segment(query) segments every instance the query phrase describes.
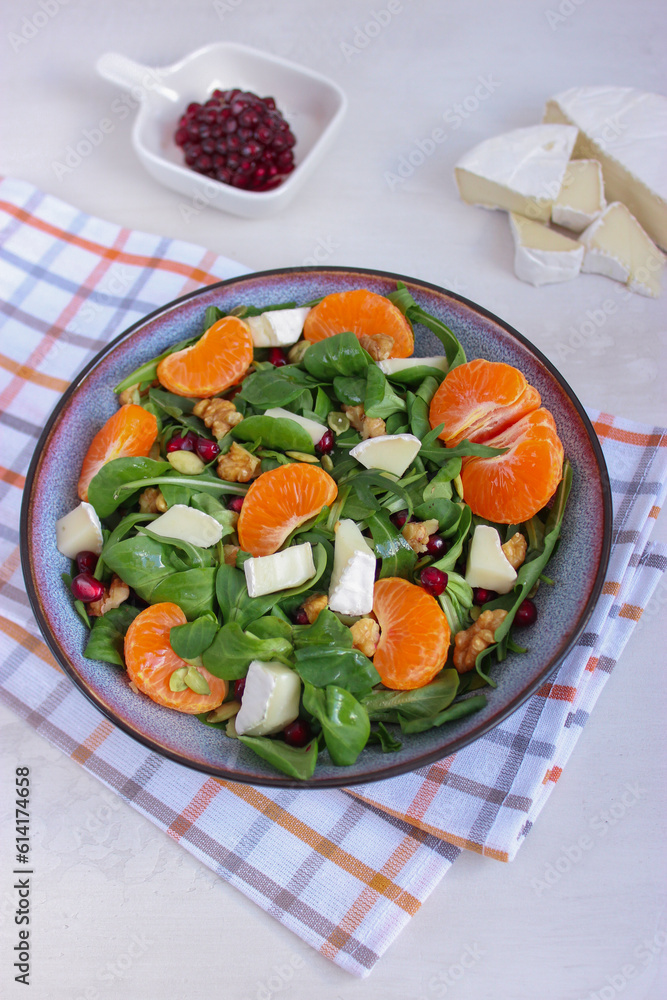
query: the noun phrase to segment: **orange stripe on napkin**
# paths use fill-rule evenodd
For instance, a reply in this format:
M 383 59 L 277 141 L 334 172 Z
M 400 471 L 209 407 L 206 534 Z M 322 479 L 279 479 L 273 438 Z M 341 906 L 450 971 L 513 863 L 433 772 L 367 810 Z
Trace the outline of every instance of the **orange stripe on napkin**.
M 643 608 L 634 605 L 624 604 L 619 612 L 619 617 L 626 618 L 638 622 L 643 614 Z
M 62 673 L 61 669 L 57 664 L 47 647 L 43 642 L 12 621 L 0 616 L 0 630 L 28 651 L 35 654 L 57 671 Z
M 600 414 L 599 419 L 592 424 L 599 437 L 603 437 L 623 443 L 638 445 L 644 447 L 667 447 L 667 440 L 663 434 L 647 434 L 622 430 L 613 426 L 613 417 L 607 414 Z
M 220 783 L 210 777 L 201 787 L 188 805 L 172 822 L 166 832 L 173 839 L 177 841 L 187 832 L 206 809 L 210 803 L 220 793 Z
M 69 385 L 68 381 L 50 376 L 37 371 L 33 368 L 16 362 L 4 355 L 0 354 L 0 366 L 19 378 L 32 382 L 45 388 L 54 390 L 60 393 L 65 391 Z
M 93 731 L 70 755 L 75 761 L 84 764 L 88 760 L 113 731 L 114 728 L 110 720 L 104 719 Z
M 615 596 L 619 593 L 620 589 L 620 583 L 613 581 L 606 581 L 603 586 L 602 590 L 602 594 Z

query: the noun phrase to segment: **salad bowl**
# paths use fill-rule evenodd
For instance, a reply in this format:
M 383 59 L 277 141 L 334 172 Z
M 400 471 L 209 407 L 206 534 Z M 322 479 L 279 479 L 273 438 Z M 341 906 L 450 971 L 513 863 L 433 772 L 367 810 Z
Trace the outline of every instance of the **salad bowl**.
M 117 726 L 158 753 L 180 763 L 221 778 L 274 786 L 337 787 L 378 780 L 421 767 L 452 753 L 488 732 L 516 709 L 555 671 L 583 631 L 604 583 L 611 541 L 611 495 L 606 468 L 597 437 L 579 401 L 551 363 L 522 335 L 478 305 L 432 284 L 391 273 L 344 267 L 275 270 L 248 275 L 211 285 L 162 307 L 130 328 L 100 352 L 72 383 L 47 423 L 28 473 L 21 518 L 21 544 L 26 585 L 35 616 L 54 657 L 86 696 Z M 185 714 L 166 709 L 132 690 L 124 670 L 83 656 L 87 633 L 60 578 L 70 565 L 56 547 L 55 523 L 77 503 L 77 476 L 90 441 L 91 429 L 100 427 L 118 407 L 113 387 L 139 366 L 179 341 L 200 334 L 205 310 L 214 305 L 227 312 L 240 305 L 262 306 L 289 301 L 304 303 L 330 293 L 364 288 L 385 296 L 396 289 L 397 281 L 404 282 L 417 304 L 452 328 L 469 357 L 509 363 L 522 371 L 552 413 L 573 471 L 573 485 L 563 521 L 560 543 L 548 566 L 553 585 L 539 588 L 539 619 L 521 634 L 528 651 L 489 668 L 496 687 L 488 689 L 486 706 L 476 713 L 405 739 L 400 750 L 387 755 L 379 745 L 368 745 L 351 767 L 335 767 L 324 753 L 312 778 L 302 782 L 281 774 L 239 742 Z M 442 354 L 441 344 L 426 328 L 415 326 L 415 356 Z

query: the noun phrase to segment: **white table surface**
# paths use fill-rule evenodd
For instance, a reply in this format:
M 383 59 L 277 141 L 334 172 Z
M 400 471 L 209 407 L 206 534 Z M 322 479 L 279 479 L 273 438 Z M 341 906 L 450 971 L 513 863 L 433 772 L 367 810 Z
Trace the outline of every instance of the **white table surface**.
M 546 98 L 572 85 L 609 83 L 665 92 L 664 50 L 667 8 L 653 0 L 514 0 L 402 1 L 382 31 L 351 55 L 348 48 L 385 1 L 268 0 L 104 2 L 100 0 L 4 0 L 0 171 L 27 179 L 90 212 L 128 226 L 191 240 L 259 269 L 301 264 L 317 252 L 323 264 L 369 266 L 414 275 L 456 290 L 510 321 L 557 363 L 583 402 L 642 421 L 665 424 L 665 302 L 620 294 L 621 286 L 596 275 L 538 290 L 513 276 L 511 239 L 505 215 L 467 207 L 457 199 L 451 168 L 460 154 L 483 137 L 539 121 Z M 667 994 L 665 819 L 664 644 L 667 586 L 663 584 L 653 608 L 629 643 L 553 795 L 514 863 L 506 865 L 465 853 L 366 981 L 357 981 L 327 961 L 196 861 L 5 709 L 1 709 L 0 842 L 0 995 L 23 996 L 9 969 L 14 927 L 9 910 L 11 832 L 7 802 L 14 767 L 20 762 L 32 768 L 36 879 L 32 1000 L 267 998 L 335 1000 L 464 996 L 470 1000 L 580 1000 L 591 997 L 657 1000 Z M 106 116 L 119 90 L 94 76 L 96 56 L 112 49 L 151 65 L 166 65 L 205 43 L 227 39 L 247 43 L 319 70 L 335 79 L 348 94 L 350 109 L 334 149 L 291 207 L 272 220 L 249 222 L 208 208 L 188 222 L 179 210 L 181 197 L 156 185 L 136 162 L 130 143 L 130 120 L 115 119 L 112 133 L 75 171 L 58 180 L 52 163 Z M 447 138 L 404 183 L 392 190 L 385 176 L 443 121 Z M 546 892 L 534 887 L 571 844 L 593 830 L 594 846 Z M 482 77 L 494 90 L 456 129 L 442 117 L 474 93 Z M 619 305 L 592 337 L 579 335 L 588 315 L 610 298 Z M 478 949 L 479 958 L 459 983 L 445 977 L 467 947 Z M 631 785 L 637 787 L 637 800 L 599 834 L 605 815 Z M 45 6 L 51 14 L 34 33 L 29 22 Z M 636 971 L 626 983 L 622 969 L 630 963 Z

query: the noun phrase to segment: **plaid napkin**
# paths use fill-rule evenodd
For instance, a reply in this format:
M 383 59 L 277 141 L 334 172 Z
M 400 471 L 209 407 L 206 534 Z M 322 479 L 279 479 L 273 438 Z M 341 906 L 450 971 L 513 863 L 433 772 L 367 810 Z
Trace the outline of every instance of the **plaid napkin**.
M 600 691 L 667 565 L 666 551 L 648 539 L 665 492 L 665 432 L 592 413 L 611 470 L 615 512 L 614 543 L 608 579 L 589 628 L 555 676 L 513 716 L 470 748 L 415 773 L 348 791 L 272 790 L 219 781 L 165 760 L 126 736 L 95 709 L 54 663 L 31 615 L 20 571 L 18 524 L 23 479 L 42 426 L 71 378 L 108 340 L 156 307 L 202 285 L 244 272 L 244 267 L 190 244 L 131 231 L 86 215 L 18 180 L 0 181 L 0 295 L 3 323 L 0 344 L 0 507 L 0 696 L 14 711 L 203 862 L 331 960 L 355 975 L 365 976 L 465 847 L 505 861 L 512 858 L 554 786 Z

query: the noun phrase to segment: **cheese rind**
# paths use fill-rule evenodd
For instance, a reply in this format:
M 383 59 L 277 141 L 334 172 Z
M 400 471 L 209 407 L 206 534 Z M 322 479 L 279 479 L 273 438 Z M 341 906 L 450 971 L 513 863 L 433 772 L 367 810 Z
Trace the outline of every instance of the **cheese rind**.
M 665 266 L 665 257 L 626 207 L 617 201 L 608 206 L 598 219 L 582 233 L 580 238 L 586 249 L 582 268 L 584 272 L 599 273 L 624 283 L 633 291 L 651 297 L 658 297 L 661 293 L 661 279 Z
M 584 248 L 582 244 L 559 233 L 538 222 L 533 221 L 515 213 L 510 213 L 510 223 L 515 245 L 515 253 L 514 266 L 517 277 L 536 286 L 569 280 L 579 275 L 584 254 Z
M 167 537 L 177 538 L 183 541 L 202 548 L 208 548 L 216 544 L 222 539 L 223 527 L 216 519 L 202 511 L 200 511 L 183 504 L 175 504 L 148 526 L 152 532 Z
M 302 585 L 315 574 L 315 569 L 311 543 L 303 543 L 266 556 L 249 558 L 243 565 L 249 597 L 256 597 Z
M 380 435 L 363 441 L 350 450 L 349 454 L 368 469 L 377 469 L 393 473 L 400 478 L 417 455 L 421 447 L 421 440 L 414 435 L 405 433 L 396 435 Z
M 351 615 L 366 615 L 372 610 L 376 563 L 375 555 L 355 522 L 350 519 L 342 519 L 336 526 L 333 569 L 329 591 L 329 608 L 342 614 Z
M 471 541 L 465 578 L 470 587 L 478 587 L 501 594 L 509 593 L 517 579 L 517 573 L 503 552 L 498 530 L 488 525 L 477 525 Z
M 667 249 L 667 97 L 626 87 L 606 86 L 572 88 L 555 96 L 547 104 L 544 115 L 544 122 L 572 124 L 580 130 L 573 154 L 578 158 L 593 158 L 600 161 L 603 171 L 606 196 L 609 201 L 621 201 L 626 205 L 652 239 Z
M 302 333 L 306 317 L 310 310 L 309 306 L 287 309 L 271 310 L 254 317 L 249 317 L 245 320 L 250 328 L 254 347 L 261 348 L 277 346 L 287 346 L 296 343 Z
M 235 718 L 235 728 L 238 735 L 264 736 L 279 732 L 298 717 L 301 686 L 301 681 L 296 672 L 278 661 L 263 661 L 253 660 L 249 666 L 240 709 Z
M 577 129 L 566 125 L 538 125 L 512 131 L 486 140 L 468 152 L 455 166 L 455 175 L 461 198 L 467 203 L 489 208 L 514 211 L 533 219 L 548 221 L 553 203 L 559 194 L 577 136 Z
M 291 412 L 281 407 L 274 407 L 266 410 L 264 415 L 270 417 L 290 419 L 300 425 L 309 435 L 314 445 L 318 444 L 328 429 L 325 425 L 319 423 L 313 420 Z
M 85 551 L 92 551 L 98 556 L 102 550 L 103 540 L 101 522 L 93 506 L 89 503 L 84 501 L 66 515 L 56 521 L 56 544 L 59 551 L 68 558 L 75 559 L 78 553 Z
M 562 188 L 552 208 L 552 222 L 578 233 L 592 223 L 606 206 L 603 177 L 600 163 L 595 160 L 572 160 L 568 165 Z

